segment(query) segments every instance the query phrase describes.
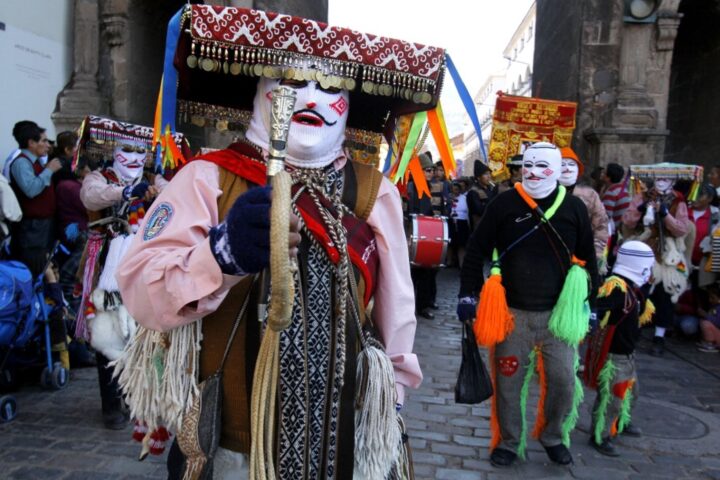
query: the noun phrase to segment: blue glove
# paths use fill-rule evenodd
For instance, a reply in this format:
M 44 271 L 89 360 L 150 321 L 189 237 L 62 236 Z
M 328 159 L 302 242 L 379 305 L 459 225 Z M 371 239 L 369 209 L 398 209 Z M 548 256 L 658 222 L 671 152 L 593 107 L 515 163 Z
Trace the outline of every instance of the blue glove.
M 396 412 L 400 412 L 403 406 L 402 404 L 398 403 L 396 403 Z
M 124 200 L 127 201 L 131 198 L 143 198 L 145 195 L 149 187 L 148 183 L 144 181 L 134 186 L 131 185 L 124 188 L 122 196 Z
M 212 252 L 223 273 L 231 275 L 241 275 L 260 272 L 269 265 L 270 239 L 270 221 L 271 187 L 257 187 L 249 190 L 239 197 L 229 211 L 224 222 L 212 228 L 209 235 Z
M 76 223 L 71 223 L 67 225 L 64 231 L 65 237 L 69 242 L 75 242 L 79 235 L 79 228 L 78 223 L 74 222 Z
M 476 311 L 477 307 L 474 298 L 470 297 L 461 297 L 458 302 L 457 309 L 457 313 L 459 321 L 464 323 L 465 322 L 474 320 L 476 315 Z
M 661 219 L 664 219 L 668 214 L 669 213 L 668 208 L 666 204 L 660 204 L 659 211 L 659 215 Z

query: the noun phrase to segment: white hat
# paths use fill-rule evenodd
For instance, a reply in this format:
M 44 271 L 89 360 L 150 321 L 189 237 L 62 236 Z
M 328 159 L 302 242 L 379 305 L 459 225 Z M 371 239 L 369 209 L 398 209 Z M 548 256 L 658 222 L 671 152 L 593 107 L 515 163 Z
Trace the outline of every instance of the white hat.
M 655 259 L 652 249 L 645 243 L 638 241 L 629 241 L 622 244 L 618 251 L 618 254 L 612 272 L 633 281 L 637 286 L 641 286 L 648 282 L 651 275 Z

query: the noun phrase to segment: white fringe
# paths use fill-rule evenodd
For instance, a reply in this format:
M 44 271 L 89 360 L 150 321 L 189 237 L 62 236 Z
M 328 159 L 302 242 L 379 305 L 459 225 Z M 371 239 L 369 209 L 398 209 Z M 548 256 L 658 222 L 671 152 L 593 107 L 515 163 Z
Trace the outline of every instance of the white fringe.
M 99 278 L 97 288 L 110 292 L 118 292 L 119 290 L 115 274 L 122 260 L 129 248 L 131 242 L 135 235 L 119 235 L 112 239 L 109 244 L 108 251 L 103 269 Z
M 202 338 L 202 319 L 164 333 L 156 332 L 142 327 L 138 328 L 134 340 L 130 342 L 119 359 L 111 364 L 115 368 L 114 373 L 124 394 L 132 416 L 138 420 L 146 422 L 150 431 L 160 426 L 164 426 L 174 431 L 178 431 L 185 413 L 194 403 L 199 393 L 198 383 L 200 346 Z
M 366 345 L 358 355 L 356 385 L 358 394 L 355 421 L 355 468 L 358 478 L 375 479 L 385 479 L 399 457 L 401 442 L 401 433 L 397 419 L 395 383 L 393 366 L 389 358 L 383 350 L 373 345 Z

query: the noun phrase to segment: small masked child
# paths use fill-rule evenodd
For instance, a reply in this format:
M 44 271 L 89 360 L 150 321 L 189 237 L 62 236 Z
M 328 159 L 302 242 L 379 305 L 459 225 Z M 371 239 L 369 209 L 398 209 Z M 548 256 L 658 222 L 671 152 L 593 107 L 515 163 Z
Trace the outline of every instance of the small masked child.
M 640 289 L 650 280 L 654 261 L 653 251 L 647 244 L 637 241 L 629 241 L 621 245 L 611 274 L 599 290 L 596 304 L 599 326 L 592 336 L 587 351 L 584 379 L 587 385 L 597 391 L 594 407 L 590 442 L 602 455 L 619 456 L 611 439 L 619 433 L 639 435 L 639 429 L 630 427 L 630 415 L 637 382 L 634 355 L 636 344 L 640 336 L 640 327 L 651 320 L 655 308 Z

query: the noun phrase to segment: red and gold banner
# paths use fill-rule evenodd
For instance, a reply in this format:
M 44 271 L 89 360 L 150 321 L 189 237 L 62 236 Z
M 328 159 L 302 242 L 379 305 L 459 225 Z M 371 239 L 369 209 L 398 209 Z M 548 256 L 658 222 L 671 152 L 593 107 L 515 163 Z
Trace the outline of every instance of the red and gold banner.
M 495 178 L 506 176 L 507 170 L 505 164 L 508 159 L 521 152 L 521 145 L 525 142 L 533 143 L 543 141 L 553 143 L 559 147 L 570 146 L 574 129 L 577 104 L 573 102 L 566 102 L 527 97 L 509 96 L 499 92 L 495 107 L 489 150 L 489 165 Z

